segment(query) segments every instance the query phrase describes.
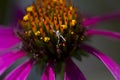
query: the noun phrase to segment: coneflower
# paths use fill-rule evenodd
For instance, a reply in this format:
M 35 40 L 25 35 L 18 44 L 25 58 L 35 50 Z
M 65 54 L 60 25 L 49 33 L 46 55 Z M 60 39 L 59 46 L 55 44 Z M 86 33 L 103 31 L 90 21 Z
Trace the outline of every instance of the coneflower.
M 5 76 L 4 80 L 26 80 L 33 66 L 33 65 L 40 66 L 38 65 L 45 66 L 46 66 L 43 71 L 42 78 L 41 76 L 40 80 L 55 80 L 57 74 L 63 72 L 64 78 L 64 80 L 86 80 L 86 79 L 83 74 L 75 64 L 72 60 L 71 58 L 75 58 L 81 61 L 81 57 L 89 55 L 88 54 L 84 52 L 87 52 L 93 55 L 103 62 L 104 64 L 112 74 L 115 79 L 116 80 L 120 80 L 120 67 L 110 58 L 103 53 L 88 45 L 84 42 L 94 35 L 103 35 L 108 37 L 112 37 L 117 39 L 120 40 L 120 33 L 105 30 L 101 30 L 93 29 L 92 28 L 88 26 L 104 20 L 115 19 L 120 19 L 120 14 L 116 14 L 108 15 L 101 17 L 94 17 L 90 19 L 87 19 L 81 15 L 77 8 L 73 6 L 71 2 L 67 2 L 66 0 L 37 0 L 36 2 L 26 8 L 26 12 L 24 16 L 23 15 L 23 19 L 19 20 L 19 28 L 17 25 L 16 29 L 11 28 L 11 27 L 7 28 L 3 28 L 3 26 L 0 26 L 0 53 L 1 51 L 0 58 L 0 75 L 1 75 L 17 60 L 22 58 L 26 56 L 30 58 L 24 62 L 19 66 Z

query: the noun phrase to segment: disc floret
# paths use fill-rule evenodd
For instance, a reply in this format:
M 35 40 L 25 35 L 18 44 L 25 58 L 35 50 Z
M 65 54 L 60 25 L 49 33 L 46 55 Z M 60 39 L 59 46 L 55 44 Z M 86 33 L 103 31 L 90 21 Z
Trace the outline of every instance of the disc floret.
M 37 2 L 32 4 L 32 5 L 27 7 L 26 10 L 26 14 L 20 22 L 21 25 L 23 29 L 23 33 L 20 33 L 19 31 L 19 35 L 23 42 L 23 48 L 34 60 L 39 61 L 43 59 L 41 58 L 45 58 L 47 62 L 49 60 L 58 61 L 63 61 L 68 57 L 70 57 L 72 52 L 77 51 L 77 49 L 76 45 L 82 43 L 85 38 L 84 34 L 85 30 L 81 25 L 81 20 L 82 22 L 83 18 L 78 18 L 78 12 L 76 8 L 70 3 L 69 2 L 67 6 L 66 0 L 37 0 Z

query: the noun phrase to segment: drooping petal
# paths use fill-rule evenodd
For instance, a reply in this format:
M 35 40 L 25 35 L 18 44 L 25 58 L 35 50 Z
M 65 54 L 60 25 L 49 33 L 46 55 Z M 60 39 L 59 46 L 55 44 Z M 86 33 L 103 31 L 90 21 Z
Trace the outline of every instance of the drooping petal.
M 106 30 L 99 30 L 95 29 L 91 29 L 87 31 L 86 34 L 86 35 L 90 36 L 99 35 L 110 37 L 116 38 L 120 40 L 120 33 L 116 32 L 114 32 Z
M 110 13 L 105 15 L 93 17 L 85 20 L 82 24 L 84 24 L 82 25 L 86 27 L 89 26 L 94 25 L 94 24 L 108 20 L 120 20 L 120 12 L 116 13 Z
M 32 60 L 28 60 L 19 66 L 6 76 L 4 80 L 26 80 L 30 72 L 33 65 L 33 61 Z
M 55 80 L 55 75 L 54 68 L 54 64 L 52 63 L 48 63 L 46 67 L 45 71 L 44 71 L 41 79 L 44 80 Z
M 27 53 L 20 51 L 18 52 L 9 52 L 0 56 L 0 75 L 8 68 L 17 60 L 27 55 L 25 54 Z
M 115 80 L 120 80 L 120 66 L 117 64 L 109 57 L 103 53 L 95 49 L 90 46 L 86 45 L 82 45 L 81 47 L 80 45 L 80 48 L 86 51 L 95 56 L 104 63 L 104 64 L 112 74 L 114 76 Z
M 79 69 L 74 63 L 71 59 L 69 59 L 65 62 L 66 66 L 64 76 L 64 80 L 86 80 L 84 76 L 80 70 Z
M 0 28 L 0 51 L 1 51 L 5 50 L 18 43 L 20 43 L 20 39 L 15 35 L 12 28 L 3 28 L 1 25 Z

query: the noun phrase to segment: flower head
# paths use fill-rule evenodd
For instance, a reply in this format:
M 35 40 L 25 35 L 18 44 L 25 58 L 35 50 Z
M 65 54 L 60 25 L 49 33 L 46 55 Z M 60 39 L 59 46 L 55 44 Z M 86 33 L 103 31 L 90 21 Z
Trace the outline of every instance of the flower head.
M 18 32 L 20 38 L 21 38 L 23 46 L 24 51 L 28 52 L 28 53 L 34 60 L 41 61 L 43 57 L 44 59 L 46 56 L 46 60 L 49 61 L 51 60 L 56 62 L 59 61 L 63 61 L 67 58 L 71 56 L 72 52 L 79 50 L 76 46 L 77 44 L 81 44 L 85 38 L 84 31 L 85 33 L 85 28 L 82 26 L 80 21 L 78 20 L 80 19 L 82 22 L 83 18 L 77 18 L 78 14 L 77 9 L 74 8 L 70 2 L 67 6 L 65 0 L 56 1 L 54 0 L 48 0 L 42 1 L 42 3 L 38 0 L 36 4 L 35 3 L 30 6 L 26 8 L 26 13 L 22 21 L 21 19 L 20 23 L 23 29 L 23 32 Z
M 78 9 L 73 6 L 70 1 L 67 4 L 66 0 L 37 0 L 36 2 L 29 6 L 25 9 L 26 11 L 25 16 L 24 14 L 23 19 L 19 20 L 19 23 L 21 28 L 16 29 L 15 33 L 14 34 L 13 29 L 9 28 L 5 29 L 6 28 L 0 28 L 0 34 L 7 35 L 9 35 L 9 37 L 4 36 L 0 36 L 0 41 L 1 45 L 0 46 L 0 50 L 3 54 L 0 55 L 0 75 L 2 75 L 5 71 L 7 69 L 17 60 L 28 55 L 29 59 L 9 73 L 4 79 L 5 80 L 15 80 L 19 79 L 22 80 L 26 80 L 29 73 L 33 66 L 38 64 L 43 66 L 45 64 L 46 68 L 43 72 L 41 79 L 44 80 L 55 80 L 55 74 L 62 72 L 64 73 L 64 80 L 86 80 L 84 76 L 77 66 L 74 63 L 71 58 L 73 57 L 76 58 L 81 61 L 81 57 L 87 55 L 84 51 L 91 53 L 93 55 L 103 62 L 105 65 L 113 75 L 116 80 L 120 80 L 120 67 L 111 59 L 103 53 L 99 51 L 84 43 L 90 36 L 97 35 L 101 35 L 113 37 L 119 39 L 120 39 L 120 34 L 118 33 L 113 32 L 104 30 L 98 30 L 86 27 L 87 26 L 104 19 L 98 17 L 96 18 L 86 19 L 80 14 L 79 13 Z M 6 39 L 10 39 L 10 40 L 9 44 L 2 44 Z M 106 16 L 107 18 L 112 16 L 113 17 L 115 16 L 120 17 L 120 13 L 116 15 L 108 15 Z M 12 49 L 9 47 L 13 45 Z M 6 49 L 3 48 L 8 48 Z

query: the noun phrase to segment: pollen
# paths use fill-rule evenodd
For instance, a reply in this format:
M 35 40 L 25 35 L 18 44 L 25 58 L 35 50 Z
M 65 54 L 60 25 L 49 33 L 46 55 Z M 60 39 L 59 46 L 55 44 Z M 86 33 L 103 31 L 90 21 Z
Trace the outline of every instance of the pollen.
M 72 12 L 73 8 L 71 5 L 69 8 Z
M 61 25 L 62 30 L 63 29 L 66 29 L 67 27 L 67 25 Z
M 43 38 L 44 37 L 40 37 L 41 41 Z
M 40 35 L 40 31 L 36 31 L 35 34 L 36 36 Z
M 73 27 L 76 23 L 76 20 L 72 20 L 72 25 Z
M 26 11 L 29 12 L 33 11 L 33 6 L 30 6 L 26 8 Z
M 23 18 L 24 21 L 27 21 L 29 19 L 28 15 L 25 15 Z
M 74 33 L 72 30 L 71 32 L 72 36 Z
M 62 45 L 65 46 L 66 46 L 64 42 Z
M 44 42 L 48 42 L 50 39 L 50 37 L 44 37 Z

